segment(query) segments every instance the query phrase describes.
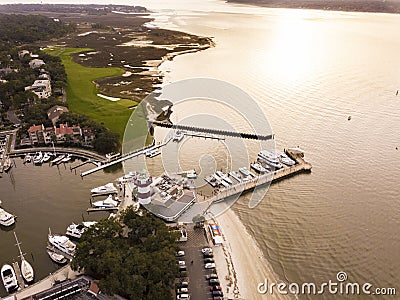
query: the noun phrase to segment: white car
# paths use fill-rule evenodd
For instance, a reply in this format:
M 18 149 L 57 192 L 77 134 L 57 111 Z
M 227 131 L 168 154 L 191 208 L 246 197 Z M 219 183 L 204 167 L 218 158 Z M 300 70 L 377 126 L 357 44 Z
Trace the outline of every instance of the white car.
M 215 263 L 206 263 L 205 265 L 205 269 L 210 269 L 215 268 Z
M 211 253 L 214 251 L 212 249 L 208 247 L 205 247 L 201 249 L 201 250 L 203 254 L 206 253 Z
M 185 266 L 185 261 L 180 261 L 182 260 L 178 261 L 179 266 Z
M 185 254 L 186 253 L 182 250 L 181 250 L 179 251 L 178 251 L 176 256 L 181 257 L 179 256 L 184 256 Z
M 188 288 L 181 288 L 177 290 L 177 293 L 180 294 L 185 294 L 186 293 L 187 295 L 188 291 Z
M 189 296 L 189 294 L 179 294 L 181 295 L 177 295 L 177 300 L 186 300 L 190 299 Z

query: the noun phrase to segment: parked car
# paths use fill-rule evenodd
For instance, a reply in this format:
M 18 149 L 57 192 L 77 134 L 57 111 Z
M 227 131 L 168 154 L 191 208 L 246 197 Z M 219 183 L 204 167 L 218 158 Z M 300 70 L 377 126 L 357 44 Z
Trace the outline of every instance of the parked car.
M 214 257 L 212 252 L 205 252 L 204 254 L 203 252 L 203 257 L 206 258 L 213 258 Z
M 222 291 L 222 287 L 218 285 L 219 286 L 215 285 L 214 286 L 210 286 L 210 290 L 211 292 L 214 291 Z
M 185 255 L 185 252 L 182 250 L 181 250 L 177 252 L 176 256 L 180 257 Z
M 220 285 L 220 281 L 217 279 L 210 279 L 209 281 L 209 285 L 214 285 L 219 286 Z
M 177 300 L 186 300 L 190 299 L 190 298 L 189 294 L 180 294 L 178 295 L 177 296 Z
M 212 295 L 214 296 L 218 296 L 222 297 L 223 296 L 223 292 L 221 291 L 212 291 Z
M 204 261 L 204 263 L 214 263 L 214 259 L 212 258 L 205 258 Z
M 208 247 L 205 247 L 201 249 L 201 250 L 203 254 L 209 252 L 207 253 L 211 253 L 214 251 L 212 249 Z
M 218 279 L 218 275 L 216 273 L 213 273 L 206 275 L 206 278 L 207 280 L 212 279 Z
M 180 283 L 179 286 L 181 288 L 187 287 L 185 288 L 187 288 L 189 284 L 188 282 L 184 281 Z
M 180 273 L 182 271 L 186 271 L 187 269 L 185 265 L 180 265 L 179 268 Z
M 211 299 L 216 300 L 223 300 L 223 298 L 219 296 L 213 296 L 213 298 Z
M 179 294 L 183 294 L 188 293 L 188 288 L 184 287 L 177 289 L 177 293 Z
M 205 265 L 205 269 L 211 269 L 215 268 L 215 263 L 206 263 Z
M 181 260 L 179 260 L 178 263 L 179 266 L 185 266 L 186 265 L 185 261 Z

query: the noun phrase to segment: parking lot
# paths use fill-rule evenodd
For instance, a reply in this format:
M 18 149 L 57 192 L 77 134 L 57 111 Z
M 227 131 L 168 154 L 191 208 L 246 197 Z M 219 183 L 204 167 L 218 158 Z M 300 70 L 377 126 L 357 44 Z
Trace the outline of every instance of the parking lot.
M 179 260 L 184 260 L 186 265 L 187 273 L 188 278 L 181 278 L 180 281 L 189 281 L 189 294 L 191 300 L 204 300 L 213 299 L 210 289 L 209 281 L 206 279 L 206 275 L 216 273 L 215 268 L 211 269 L 205 269 L 204 258 L 203 254 L 201 250 L 205 247 L 211 247 L 207 239 L 203 228 L 187 228 L 188 238 L 186 242 L 179 243 L 180 248 L 185 251 L 185 255 L 176 259 Z

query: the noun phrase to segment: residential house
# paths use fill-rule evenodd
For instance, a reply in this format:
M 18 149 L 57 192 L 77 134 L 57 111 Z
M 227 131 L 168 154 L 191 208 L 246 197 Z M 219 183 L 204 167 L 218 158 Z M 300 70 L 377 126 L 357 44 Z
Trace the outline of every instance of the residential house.
M 48 117 L 52 122 L 55 127 L 56 123 L 61 115 L 62 114 L 66 112 L 69 112 L 68 108 L 63 106 L 56 105 L 52 107 L 47 111 L 47 115 Z
M 39 59 L 35 59 L 37 58 L 33 59 L 29 62 L 30 69 L 31 68 L 33 69 L 38 68 L 45 64 L 45 62 L 43 60 Z
M 35 125 L 31 126 L 28 130 L 30 140 L 32 144 L 39 144 L 44 143 L 44 138 L 43 131 L 44 133 L 44 128 L 43 124 L 41 125 Z
M 30 90 L 34 93 L 41 99 L 50 97 L 51 93 L 51 85 L 50 80 L 35 80 L 33 84 L 33 85 L 25 87 L 25 90 Z
M 80 137 L 82 136 L 82 131 L 80 127 L 78 126 L 74 126 L 70 127 L 67 123 L 63 124 L 60 124 L 58 128 L 56 126 L 55 128 L 55 132 L 56 138 L 58 142 L 63 142 L 68 140 L 69 138 L 73 141 L 78 142 Z
M 94 131 L 90 128 L 83 128 L 82 130 L 84 141 L 85 144 L 88 145 L 92 143 L 95 139 L 95 135 Z

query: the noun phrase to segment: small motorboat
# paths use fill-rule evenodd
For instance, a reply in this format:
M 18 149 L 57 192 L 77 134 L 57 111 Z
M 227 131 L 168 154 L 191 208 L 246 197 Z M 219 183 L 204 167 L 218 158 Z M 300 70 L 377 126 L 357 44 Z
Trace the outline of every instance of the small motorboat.
M 15 272 L 12 266 L 8 264 L 4 264 L 1 269 L 1 277 L 5 288 L 8 293 L 11 293 L 17 289 L 18 289 L 19 286 L 17 280 Z
M 264 167 L 259 163 L 254 163 L 250 164 L 251 168 L 257 172 L 258 173 L 262 174 L 270 171 L 269 169 Z
M 43 156 L 42 161 L 42 163 L 46 163 L 47 162 L 51 159 L 51 155 L 50 154 L 46 152 Z
M 182 141 L 182 140 L 184 137 L 184 133 L 181 131 L 177 130 L 174 134 L 173 137 L 173 141 L 178 142 Z
M 41 151 L 37 152 L 36 152 L 33 159 L 34 164 L 40 164 L 42 163 L 43 155 Z
M 32 157 L 29 153 L 25 155 L 24 159 L 24 163 L 30 163 L 32 161 Z
M 216 171 L 216 174 L 223 180 L 229 184 L 233 184 L 232 180 L 224 173 L 221 171 Z
M 5 211 L 4 209 L 0 208 L 0 225 L 8 227 L 9 226 L 13 225 L 15 223 L 15 219 L 14 215 L 11 214 Z M 1 206 L 1 202 L 0 200 L 0 204 Z
M 289 157 L 286 153 L 283 152 L 279 154 L 279 158 L 282 163 L 288 166 L 292 166 L 295 165 L 296 162 L 290 158 Z
M 64 159 L 66 155 L 63 154 L 55 158 L 51 161 L 51 164 L 58 164 L 60 163 L 62 159 Z
M 68 262 L 68 259 L 64 256 L 53 251 L 48 249 L 47 252 L 51 259 L 56 263 L 60 264 L 64 264 Z
M 61 158 L 61 163 L 66 163 L 72 159 L 72 155 L 71 154 L 67 154 L 62 160 Z

